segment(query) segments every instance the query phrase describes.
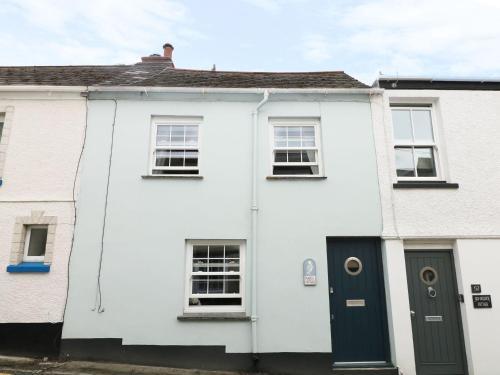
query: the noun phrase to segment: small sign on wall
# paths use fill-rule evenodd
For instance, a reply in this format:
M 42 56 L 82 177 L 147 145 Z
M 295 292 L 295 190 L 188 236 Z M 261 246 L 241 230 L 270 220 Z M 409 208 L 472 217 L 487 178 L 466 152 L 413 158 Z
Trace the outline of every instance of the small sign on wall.
M 492 306 L 491 295 L 473 295 L 473 304 L 474 308 L 492 308 Z
M 480 293 L 481 293 L 481 285 L 479 284 L 471 284 L 471 290 L 473 294 Z
M 303 279 L 304 285 L 309 286 L 315 286 L 317 283 L 316 264 L 314 260 L 310 258 L 307 259 L 303 261 Z

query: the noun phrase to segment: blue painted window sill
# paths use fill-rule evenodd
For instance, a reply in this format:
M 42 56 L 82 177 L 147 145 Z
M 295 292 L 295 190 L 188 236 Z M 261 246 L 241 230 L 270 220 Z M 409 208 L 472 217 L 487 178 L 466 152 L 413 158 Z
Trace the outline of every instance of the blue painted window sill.
M 15 265 L 11 265 L 7 266 L 7 272 L 14 273 L 46 273 L 50 271 L 50 265 L 45 264 L 40 262 L 22 262 L 22 263 Z

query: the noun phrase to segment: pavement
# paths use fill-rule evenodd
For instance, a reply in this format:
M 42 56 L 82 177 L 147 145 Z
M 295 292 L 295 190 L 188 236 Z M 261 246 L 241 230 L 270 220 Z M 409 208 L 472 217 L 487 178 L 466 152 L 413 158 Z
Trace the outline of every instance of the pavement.
M 115 374 L 119 375 L 123 374 L 146 375 L 267 375 L 263 374 L 241 372 L 219 371 L 213 371 L 193 369 L 183 369 L 160 367 L 131 365 L 125 364 L 97 362 L 75 361 L 52 361 L 23 357 L 0 356 L 0 375 L 24 375 L 29 374 L 52 375 L 110 375 Z

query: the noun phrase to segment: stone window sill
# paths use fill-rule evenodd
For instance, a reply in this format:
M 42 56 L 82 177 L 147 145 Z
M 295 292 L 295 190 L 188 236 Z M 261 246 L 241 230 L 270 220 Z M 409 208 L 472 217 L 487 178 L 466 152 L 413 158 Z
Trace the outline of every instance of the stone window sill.
M 12 273 L 48 273 L 50 270 L 50 266 L 51 265 L 38 262 L 23 262 L 16 265 L 8 265 L 7 268 L 7 272 Z
M 199 175 L 142 175 L 141 178 L 144 179 L 203 179 L 203 176 Z
M 182 321 L 249 321 L 252 319 L 244 313 L 185 313 L 177 317 L 177 320 Z
M 267 180 L 323 180 L 328 178 L 325 176 L 313 176 L 315 175 L 308 176 L 304 176 L 296 175 L 298 176 L 288 175 L 271 175 L 266 177 Z
M 460 184 L 456 183 L 449 183 L 445 181 L 399 181 L 393 184 L 393 189 L 458 189 Z

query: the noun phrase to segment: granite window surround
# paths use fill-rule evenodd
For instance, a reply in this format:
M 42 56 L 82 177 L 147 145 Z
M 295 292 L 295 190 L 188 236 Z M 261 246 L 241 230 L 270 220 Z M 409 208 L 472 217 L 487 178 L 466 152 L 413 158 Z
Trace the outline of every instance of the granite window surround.
M 40 265 L 50 266 L 48 267 L 44 267 L 44 272 L 48 272 L 53 259 L 53 255 L 57 220 L 57 216 L 44 216 L 44 211 L 32 211 L 30 216 L 16 217 L 11 247 L 10 264 L 8 267 L 8 272 L 16 272 L 16 266 L 22 267 L 25 248 L 26 233 L 28 228 L 33 225 L 47 225 L 47 237 L 44 257 L 43 262 L 39 262 Z M 30 268 L 22 268 L 27 270 L 18 272 L 30 272 Z M 38 270 L 32 272 L 43 272 Z
M 5 164 L 7 149 L 11 131 L 12 122 L 14 111 L 14 107 L 10 106 L 2 107 L 0 105 L 0 122 L 3 123 L 1 136 L 0 139 L 0 187 L 3 183 L 3 173 Z

